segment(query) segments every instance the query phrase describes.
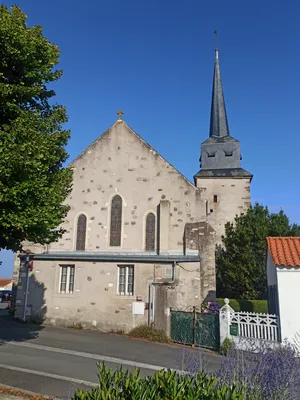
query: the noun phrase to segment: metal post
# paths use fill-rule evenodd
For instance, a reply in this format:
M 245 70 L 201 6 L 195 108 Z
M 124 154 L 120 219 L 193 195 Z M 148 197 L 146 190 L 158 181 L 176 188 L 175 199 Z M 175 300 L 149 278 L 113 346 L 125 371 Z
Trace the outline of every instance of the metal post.
M 29 271 L 30 255 L 31 251 L 30 250 L 26 250 L 25 253 L 26 253 L 25 260 L 25 266 L 27 275 L 26 278 L 25 298 L 24 301 L 23 320 L 25 323 L 26 321 L 27 302 L 28 298 L 29 280 Z
M 196 308 L 197 307 L 193 306 L 193 332 L 192 330 L 193 334 L 193 341 L 192 345 L 195 345 L 195 337 L 196 321 Z
M 27 303 L 28 295 L 29 279 L 29 269 L 27 266 L 26 270 L 27 269 L 26 286 L 25 293 L 24 308 L 23 317 L 23 321 L 26 322 L 26 315 Z

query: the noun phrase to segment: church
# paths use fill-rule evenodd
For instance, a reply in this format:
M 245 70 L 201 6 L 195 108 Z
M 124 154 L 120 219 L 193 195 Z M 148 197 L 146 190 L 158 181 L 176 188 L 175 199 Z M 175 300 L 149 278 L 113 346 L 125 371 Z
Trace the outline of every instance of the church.
M 201 144 L 200 171 L 195 173 L 192 183 L 147 143 L 123 120 L 123 112 L 119 110 L 116 122 L 69 165 L 73 170 L 73 190 L 66 201 L 70 206 L 70 211 L 62 226 L 66 233 L 59 241 L 48 246 L 27 243 L 22 247 L 31 251 L 31 255 L 19 254 L 20 263 L 15 262 L 15 272 L 18 276 L 15 306 L 15 318 L 40 318 L 49 324 L 61 326 L 77 326 L 108 331 L 121 330 L 127 332 L 134 327 L 145 323 L 168 331 L 170 308 L 183 309 L 216 299 L 215 246 L 220 243 L 226 221 L 233 221 L 236 215 L 246 211 L 250 204 L 250 186 L 252 175 L 241 167 L 240 143 L 230 135 L 227 118 L 219 65 L 218 49 L 216 50 L 213 83 L 209 137 Z

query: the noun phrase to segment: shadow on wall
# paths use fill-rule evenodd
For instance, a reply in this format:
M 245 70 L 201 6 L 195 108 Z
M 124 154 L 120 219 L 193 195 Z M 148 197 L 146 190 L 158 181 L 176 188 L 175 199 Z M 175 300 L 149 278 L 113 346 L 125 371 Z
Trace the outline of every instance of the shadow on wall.
M 204 299 L 203 301 L 204 303 L 211 302 L 216 302 L 216 291 L 214 290 L 209 290 L 208 294 L 207 295 Z
M 9 312 L 6 310 L 0 310 L 0 345 L 10 341 L 14 341 L 21 342 L 34 339 L 38 337 L 40 331 L 44 328 L 43 324 L 47 310 L 46 307 L 44 297 L 45 288 L 43 283 L 36 281 L 35 275 L 31 275 L 29 283 L 29 290 L 30 294 L 28 297 L 28 310 L 30 314 L 26 318 L 26 323 L 22 320 L 21 315 L 23 315 L 23 306 L 19 307 L 14 298 L 12 304 L 14 308 Z M 18 295 L 17 299 L 19 299 Z

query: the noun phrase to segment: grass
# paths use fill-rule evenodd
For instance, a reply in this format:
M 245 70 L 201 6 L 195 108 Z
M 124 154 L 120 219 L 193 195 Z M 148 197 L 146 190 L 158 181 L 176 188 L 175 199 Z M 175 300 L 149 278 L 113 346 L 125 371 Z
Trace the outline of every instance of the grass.
M 108 332 L 112 334 L 123 335 L 125 334 L 125 331 L 121 329 L 118 329 L 114 330 L 116 329 L 112 329 Z
M 148 340 L 161 343 L 168 343 L 169 339 L 167 335 L 163 330 L 157 329 L 150 327 L 147 325 L 141 325 L 137 327 L 132 329 L 128 334 L 128 336 L 135 338 L 147 339 Z
M 73 324 L 68 326 L 67 328 L 72 329 L 81 330 L 83 329 L 83 325 L 79 322 L 74 322 Z

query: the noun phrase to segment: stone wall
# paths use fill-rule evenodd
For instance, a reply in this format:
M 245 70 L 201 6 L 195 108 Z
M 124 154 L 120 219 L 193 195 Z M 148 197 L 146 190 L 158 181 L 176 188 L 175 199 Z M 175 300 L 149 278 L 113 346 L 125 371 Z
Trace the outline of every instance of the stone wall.
M 234 222 L 235 216 L 246 212 L 251 203 L 250 190 L 250 178 L 197 178 L 197 187 L 203 189 L 203 195 L 207 200 L 207 221 L 213 228 L 216 232 L 216 242 L 221 244 L 221 237 L 225 231 L 225 224 L 228 222 Z M 217 195 L 217 201 L 214 201 Z
M 157 216 L 161 202 L 168 201 L 169 216 L 163 223 L 168 224 L 169 233 L 161 234 L 163 242 L 163 251 L 182 251 L 184 227 L 186 222 L 202 221 L 205 217 L 205 201 L 202 197 L 202 190 L 197 188 L 149 146 L 122 121 L 115 124 L 76 159 L 71 164 L 74 171 L 74 179 L 73 190 L 67 202 L 72 207 L 62 227 L 68 231 L 59 242 L 51 245 L 51 250 L 73 250 L 75 246 L 77 216 L 83 212 L 87 217 L 87 236 L 86 249 L 94 251 L 115 250 L 109 246 L 109 230 L 111 201 L 114 195 L 119 194 L 123 199 L 122 231 L 121 250 L 145 250 L 145 217 L 150 210 Z
M 163 317 L 171 306 L 176 308 L 199 305 L 201 290 L 199 272 L 199 263 L 185 263 L 175 266 L 175 278 L 173 282 L 170 281 L 170 272 L 165 269 L 172 269 L 172 264 L 163 265 L 143 264 L 139 263 L 129 265 L 134 265 L 134 296 L 124 296 L 117 293 L 118 279 L 117 275 L 118 265 L 124 265 L 124 263 L 118 263 L 78 262 L 74 263 L 47 261 L 34 261 L 34 269 L 29 274 L 28 315 L 35 319 L 43 319 L 47 324 L 70 327 L 75 326 L 98 329 L 103 331 L 118 330 L 123 330 L 127 332 L 135 326 L 148 322 L 149 282 L 157 282 L 153 287 L 157 295 L 151 297 L 155 309 L 156 302 L 163 307 L 151 323 L 157 321 L 158 327 L 163 325 L 167 322 Z M 75 266 L 74 292 L 69 294 L 60 292 L 60 267 L 71 264 Z M 23 264 L 20 273 L 17 296 L 16 317 L 23 318 L 27 271 Z M 145 303 L 146 308 L 143 315 L 132 315 L 132 303 L 138 299 Z M 159 293 L 165 291 L 163 299 L 160 300 Z M 166 283 L 166 277 L 169 278 L 170 283 Z

